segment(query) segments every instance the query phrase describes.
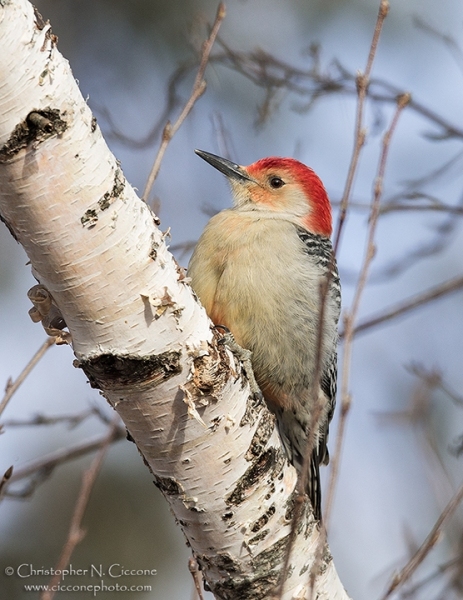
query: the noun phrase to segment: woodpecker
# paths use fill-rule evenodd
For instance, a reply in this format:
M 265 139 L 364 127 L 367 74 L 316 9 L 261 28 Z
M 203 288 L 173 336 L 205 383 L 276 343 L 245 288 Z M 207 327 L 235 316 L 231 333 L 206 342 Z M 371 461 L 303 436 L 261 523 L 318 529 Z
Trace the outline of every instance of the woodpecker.
M 324 186 L 313 170 L 293 158 L 266 157 L 246 167 L 202 150 L 195 150 L 197 154 L 225 175 L 230 183 L 233 197 L 233 207 L 219 212 L 208 223 L 197 244 L 190 261 L 188 271 L 192 286 L 214 324 L 227 327 L 239 345 L 252 353 L 251 361 L 255 377 L 268 406 L 275 413 L 282 444 L 290 461 L 300 473 L 307 450 L 308 438 L 312 433 L 313 449 L 309 464 L 307 491 L 317 520 L 321 520 L 321 500 L 319 466 L 329 462 L 327 446 L 328 430 L 335 406 L 337 379 L 337 326 L 341 303 L 340 284 L 330 238 L 332 230 L 331 206 Z M 323 280 L 329 282 L 323 305 L 324 323 L 320 323 L 321 297 L 320 291 Z M 320 374 L 319 381 L 314 384 L 315 372 Z

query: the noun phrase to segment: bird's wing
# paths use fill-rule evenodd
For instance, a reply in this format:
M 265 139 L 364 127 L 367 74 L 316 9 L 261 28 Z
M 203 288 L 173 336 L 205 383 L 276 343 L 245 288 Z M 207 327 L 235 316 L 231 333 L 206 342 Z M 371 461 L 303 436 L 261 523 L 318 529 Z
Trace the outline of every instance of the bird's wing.
M 329 427 L 335 410 L 337 385 L 337 339 L 334 339 L 332 351 L 330 357 L 325 363 L 320 382 L 320 386 L 328 401 L 327 417 L 322 424 L 319 433 L 318 445 L 313 452 L 310 466 L 309 481 L 309 489 L 315 512 L 320 514 L 320 491 L 319 464 L 329 464 L 329 454 L 327 446 Z M 331 242 L 328 238 L 310 232 L 297 226 L 298 236 L 304 244 L 304 250 L 321 268 L 329 278 L 329 294 L 333 302 L 336 313 L 336 322 L 339 317 L 341 302 L 341 292 L 339 276 Z

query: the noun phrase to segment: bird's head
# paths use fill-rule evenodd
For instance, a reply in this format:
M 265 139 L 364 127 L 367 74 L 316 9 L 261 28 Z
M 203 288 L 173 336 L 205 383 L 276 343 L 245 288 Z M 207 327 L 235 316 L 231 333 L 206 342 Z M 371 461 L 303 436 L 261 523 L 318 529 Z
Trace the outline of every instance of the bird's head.
M 239 210 L 259 211 L 273 217 L 288 220 L 314 233 L 329 237 L 332 230 L 331 206 L 325 189 L 320 179 L 313 170 L 297 160 L 290 158 L 271 157 L 262 159 L 246 167 L 202 150 L 194 150 L 198 155 L 227 176 L 232 188 L 235 207 Z

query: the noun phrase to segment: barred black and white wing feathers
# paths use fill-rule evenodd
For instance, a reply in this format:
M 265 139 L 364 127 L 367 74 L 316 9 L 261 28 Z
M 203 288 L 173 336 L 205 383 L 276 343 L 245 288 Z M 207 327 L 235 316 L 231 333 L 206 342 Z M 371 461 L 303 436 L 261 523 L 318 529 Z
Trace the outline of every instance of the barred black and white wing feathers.
M 337 333 L 331 340 L 324 339 L 324 345 L 328 355 L 325 359 L 321 356 L 322 364 L 322 372 L 320 380 L 320 388 L 326 398 L 327 404 L 324 417 L 320 421 L 315 443 L 309 467 L 308 486 L 308 493 L 313 505 L 315 517 L 321 519 L 321 495 L 319 466 L 329 464 L 328 442 L 329 426 L 335 411 L 337 386 Z M 324 299 L 326 312 L 326 305 L 330 304 L 331 312 L 337 326 L 341 305 L 341 290 L 339 276 L 330 238 L 311 233 L 297 226 L 297 233 L 304 245 L 304 250 L 307 254 L 320 268 L 322 272 L 328 279 L 328 296 Z

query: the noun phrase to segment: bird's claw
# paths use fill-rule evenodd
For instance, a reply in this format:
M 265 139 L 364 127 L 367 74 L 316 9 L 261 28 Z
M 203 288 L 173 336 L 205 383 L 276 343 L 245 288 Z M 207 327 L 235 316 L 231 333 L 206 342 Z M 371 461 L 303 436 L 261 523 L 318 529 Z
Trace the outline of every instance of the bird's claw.
M 226 345 L 229 349 L 241 362 L 245 371 L 250 387 L 251 391 L 256 398 L 262 398 L 262 393 L 258 385 L 254 375 L 251 359 L 252 355 L 251 351 L 240 346 L 236 341 L 233 335 L 227 327 L 220 325 L 215 326 L 215 330 L 221 330 L 224 332 L 222 337 L 218 341 L 219 344 Z

